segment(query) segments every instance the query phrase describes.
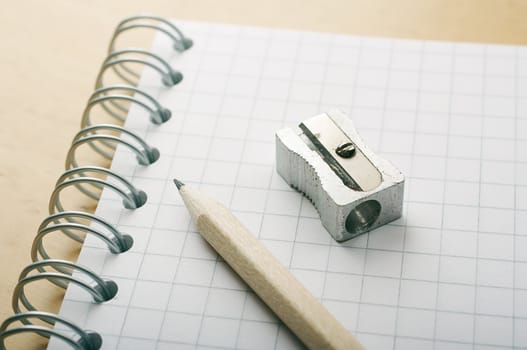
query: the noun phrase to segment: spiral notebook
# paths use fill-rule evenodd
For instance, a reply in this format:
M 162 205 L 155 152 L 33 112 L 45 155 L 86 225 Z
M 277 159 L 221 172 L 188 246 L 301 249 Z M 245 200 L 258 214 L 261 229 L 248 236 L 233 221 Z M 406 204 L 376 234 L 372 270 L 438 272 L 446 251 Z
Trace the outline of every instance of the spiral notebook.
M 78 168 L 77 162 L 61 180 L 91 196 L 93 187 L 104 186 L 99 202 L 91 227 L 109 239 L 88 233 L 76 264 L 88 268 L 94 275 L 75 268 L 72 277 L 88 281 L 94 291 L 70 282 L 54 330 L 84 346 L 93 333 L 82 333 L 71 325 L 100 334 L 103 349 L 298 349 L 304 347 L 197 233 L 172 181 L 174 177 L 201 189 L 225 204 L 368 349 L 527 349 L 527 60 L 526 47 L 375 38 L 187 21 L 174 22 L 194 44 L 179 40 L 174 30 L 162 22 L 149 55 L 143 53 L 147 65 L 133 94 L 127 117 L 118 143 L 110 170 Z M 280 179 L 274 168 L 274 131 L 336 107 L 350 115 L 369 147 L 398 166 L 406 176 L 404 218 L 347 242 L 337 244 L 324 229 L 312 204 Z M 119 127 L 97 126 L 89 113 L 83 118 L 87 130 L 75 139 L 103 152 L 113 136 L 100 137 L 98 147 L 84 139 Z M 104 103 L 107 113 L 122 116 L 122 106 L 116 98 L 107 98 L 111 88 L 91 97 L 90 104 Z M 132 73 L 120 50 L 103 67 L 119 69 L 123 76 Z M 51 337 L 49 349 L 64 349 L 67 340 Z M 89 171 L 107 174 L 106 184 L 94 181 Z M 52 205 L 57 212 L 63 211 L 57 188 Z M 67 270 L 65 266 L 55 263 L 54 270 Z M 60 221 L 55 215 L 46 225 Z M 49 282 L 61 283 L 53 274 Z M 99 86 L 105 86 L 100 75 Z

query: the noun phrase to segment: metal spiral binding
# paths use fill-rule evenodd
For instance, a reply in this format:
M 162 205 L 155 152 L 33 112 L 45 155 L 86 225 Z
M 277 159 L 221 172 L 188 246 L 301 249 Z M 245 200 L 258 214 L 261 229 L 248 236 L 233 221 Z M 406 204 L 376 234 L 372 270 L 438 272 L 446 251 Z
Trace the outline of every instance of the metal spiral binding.
M 89 213 L 78 211 L 64 211 L 48 216 L 41 224 L 38 229 L 38 233 L 34 239 L 31 251 L 31 257 L 33 262 L 42 261 L 51 259 L 44 246 L 43 242 L 45 237 L 49 234 L 57 232 L 64 232 L 68 229 L 75 229 L 92 235 L 103 241 L 108 247 L 111 253 L 118 254 L 125 252 L 131 248 L 133 244 L 133 238 L 127 234 L 123 234 L 116 229 L 101 218 Z M 77 218 L 89 220 L 91 226 L 78 222 Z M 79 240 L 84 241 L 83 237 L 77 236 Z
M 66 157 L 66 169 L 76 168 L 80 166 L 75 156 L 77 149 L 84 144 L 88 144 L 93 149 L 107 159 L 111 159 L 116 144 L 122 144 L 135 153 L 137 161 L 141 165 L 150 165 L 159 159 L 160 154 L 158 149 L 150 146 L 137 135 L 131 131 L 120 126 L 114 125 L 100 124 L 86 127 L 77 133 L 74 138 L 71 146 Z M 96 144 L 96 140 L 111 150 L 107 151 Z M 117 132 L 121 134 L 119 137 L 109 133 L 112 132 Z
M 169 120 L 171 116 L 171 111 L 161 106 L 155 99 L 145 92 L 132 86 L 122 85 L 114 85 L 116 86 L 103 87 L 96 90 L 90 97 L 82 116 L 81 125 L 82 128 L 91 125 L 90 114 L 92 108 L 99 104 L 111 116 L 121 122 L 125 120 L 128 109 L 122 105 L 119 101 L 125 101 L 138 104 L 149 112 L 151 120 L 154 124 L 161 124 Z M 110 92 L 120 92 L 118 91 L 136 94 L 135 96 L 116 94 L 109 95 Z
M 174 24 L 167 20 L 160 17 L 148 15 L 140 15 L 127 18 L 120 22 L 114 32 L 109 44 L 108 53 L 116 51 L 115 45 L 118 37 L 125 32 L 136 29 L 152 29 L 156 31 L 161 32 L 170 37 L 173 42 L 173 46 L 176 51 L 184 51 L 192 47 L 193 43 L 191 39 L 184 36 L 184 35 Z M 125 64 L 121 64 L 120 68 L 137 79 L 139 78 L 139 74 Z M 117 75 L 121 76 L 121 73 L 116 65 L 112 67 Z
M 40 311 L 28 311 L 30 312 L 19 313 L 9 317 L 0 325 L 0 350 L 6 350 L 5 339 L 13 335 L 25 333 L 34 333 L 46 338 L 53 336 L 60 339 L 74 349 L 83 350 L 98 350 L 102 345 L 102 338 L 98 333 L 91 331 L 86 331 L 78 327 L 72 322 L 52 313 Z M 57 325 L 62 326 L 53 328 L 33 324 L 29 319 L 37 319 L 45 322 L 52 326 Z M 16 322 L 21 322 L 22 326 L 11 328 L 9 327 Z M 76 337 L 73 337 L 68 333 L 74 333 Z M 65 327 L 67 331 L 60 331 Z
M 103 279 L 89 269 L 69 261 L 56 259 L 47 259 L 49 260 L 38 261 L 30 264 L 23 269 L 21 273 L 13 294 L 12 303 L 12 307 L 15 313 L 22 313 L 21 303 L 27 311 L 37 311 L 34 305 L 28 299 L 23 288 L 28 284 L 45 279 L 65 289 L 69 283 L 73 283 L 81 287 L 92 295 L 94 302 L 99 303 L 112 299 L 117 293 L 118 287 L 114 281 Z M 65 268 L 69 269 L 68 273 L 62 272 Z M 44 270 L 51 267 L 55 271 Z M 37 274 L 30 274 L 36 270 Z
M 185 36 L 174 24 L 167 20 L 160 17 L 149 15 L 139 15 L 126 18 L 118 24 L 111 38 L 108 50 L 108 56 L 100 71 L 96 80 L 96 89 L 103 87 L 103 76 L 105 71 L 110 68 L 114 71 L 116 75 L 129 84 L 135 85 L 140 76 L 139 72 L 129 67 L 130 63 L 137 63 L 149 66 L 157 70 L 161 74 L 163 83 L 167 86 L 171 86 L 178 83 L 183 77 L 181 73 L 173 70 L 163 59 L 144 50 L 139 49 L 123 50 L 116 49 L 116 41 L 123 33 L 138 29 L 151 29 L 165 34 L 172 40 L 174 49 L 177 51 L 182 52 L 192 47 L 193 43 L 191 39 Z M 108 103 L 119 109 L 123 109 L 119 101 L 112 100 Z M 144 55 L 149 56 L 152 62 L 145 61 Z M 155 63 L 162 64 L 163 68 L 157 66 Z M 126 53 L 126 57 L 119 57 Z M 108 105 L 104 103 L 103 107 Z M 162 69 L 165 68 L 166 72 Z M 143 59 L 137 57 L 143 57 Z
M 137 29 L 148 29 L 161 32 L 170 37 L 175 50 L 181 52 L 192 47 L 192 40 L 188 38 L 171 22 L 157 16 L 142 15 L 126 18 L 118 24 L 110 41 L 108 53 L 96 78 L 96 89 L 89 99 L 82 116 L 81 129 L 74 137 L 65 162 L 66 170 L 58 179 L 49 201 L 49 216 L 43 220 L 34 239 L 31 251 L 32 262 L 21 273 L 12 297 L 12 305 L 15 315 L 7 318 L 0 326 L 0 350 L 6 349 L 6 338 L 19 334 L 34 333 L 45 338 L 55 337 L 75 350 L 96 350 L 102 347 L 102 338 L 98 333 L 81 329 L 72 322 L 52 313 L 37 310 L 26 295 L 25 287 L 35 282 L 44 280 L 64 289 L 71 283 L 79 286 L 90 294 L 95 303 L 107 302 L 116 295 L 118 288 L 115 282 L 101 278 L 91 270 L 70 261 L 52 258 L 43 243 L 49 235 L 63 234 L 80 243 L 84 242 L 85 235 L 91 235 L 103 241 L 111 253 L 120 254 L 130 249 L 134 243 L 132 237 L 119 231 L 103 219 L 87 212 L 66 210 L 61 200 L 61 192 L 68 187 L 74 187 L 89 197 L 98 200 L 102 189 L 107 188 L 120 196 L 126 209 L 135 209 L 145 205 L 147 198 L 146 193 L 137 189 L 125 178 L 104 167 L 94 166 L 81 166 L 76 156 L 79 147 L 87 145 L 107 159 L 111 159 L 117 145 L 123 145 L 134 153 L 139 164 L 147 166 L 158 160 L 159 151 L 142 140 L 138 135 L 118 125 L 108 124 L 92 124 L 90 113 L 95 106 L 99 106 L 118 123 L 124 121 L 130 105 L 135 104 L 148 112 L 152 123 L 161 124 L 170 119 L 171 112 L 159 104 L 155 98 L 135 87 L 140 77 L 139 73 L 130 68 L 131 63 L 151 67 L 160 74 L 162 83 L 166 86 L 171 86 L 180 82 L 183 76 L 158 55 L 142 49 L 116 49 L 116 41 L 122 33 Z M 118 77 L 130 85 L 116 85 L 104 86 L 103 78 L 107 69 L 112 69 Z
M 119 35 L 128 30 L 142 28 L 149 28 L 163 33 L 170 37 L 173 41 L 173 48 L 178 51 L 183 51 L 191 48 L 193 44 L 192 40 L 184 35 L 172 22 L 160 17 L 149 15 L 138 15 L 129 17 L 123 20 L 118 24 L 110 41 L 108 52 L 112 52 L 115 51 L 115 43 Z
M 139 75 L 127 67 L 125 63 L 132 63 L 144 65 L 152 68 L 158 72 L 161 76 L 161 80 L 164 85 L 168 87 L 175 85 L 183 79 L 182 73 L 171 68 L 171 67 L 164 59 L 157 55 L 148 51 L 140 49 L 124 49 L 117 51 L 111 52 L 105 59 L 96 79 L 95 89 L 97 89 L 105 86 L 103 80 L 104 74 L 106 70 L 112 67 L 118 76 L 131 85 L 137 85 L 137 80 Z M 125 73 L 118 69 L 118 67 L 126 67 Z
M 67 170 L 61 175 L 57 181 L 56 186 L 51 195 L 49 203 L 49 214 L 66 211 L 60 199 L 60 194 L 62 190 L 70 186 L 74 185 L 86 195 L 96 200 L 99 200 L 99 193 L 88 189 L 86 185 L 95 185 L 96 188 L 105 187 L 112 190 L 122 197 L 124 207 L 128 209 L 136 209 L 146 204 L 147 196 L 145 192 L 137 189 L 127 180 L 123 177 L 106 168 L 95 166 L 83 166 Z M 101 174 L 108 178 L 104 179 L 86 175 L 89 173 Z

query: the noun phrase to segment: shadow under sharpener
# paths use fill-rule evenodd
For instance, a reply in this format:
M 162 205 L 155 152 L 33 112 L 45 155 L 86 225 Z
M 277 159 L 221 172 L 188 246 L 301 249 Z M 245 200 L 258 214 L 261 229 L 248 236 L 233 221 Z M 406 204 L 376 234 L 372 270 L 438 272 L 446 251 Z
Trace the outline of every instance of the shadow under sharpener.
M 276 161 L 277 171 L 290 186 L 303 193 L 315 206 L 320 216 L 323 225 L 335 240 L 340 242 L 348 240 L 399 218 L 402 214 L 404 186 L 404 175 L 388 161 L 378 156 L 367 147 L 358 134 L 351 120 L 344 114 L 336 109 L 307 119 L 299 125 L 301 133 L 289 128 L 279 130 L 276 134 Z

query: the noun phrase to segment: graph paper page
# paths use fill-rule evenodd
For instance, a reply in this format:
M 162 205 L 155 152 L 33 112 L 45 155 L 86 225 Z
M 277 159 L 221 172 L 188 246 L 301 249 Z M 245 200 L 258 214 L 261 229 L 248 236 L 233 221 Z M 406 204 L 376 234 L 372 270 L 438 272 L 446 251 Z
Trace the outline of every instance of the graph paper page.
M 178 54 L 165 36 L 158 35 L 153 49 L 184 75 L 183 81 L 174 87 L 164 87 L 157 72 L 146 70 L 139 85 L 172 111 L 172 119 L 161 125 L 152 125 L 146 112 L 134 106 L 125 124 L 162 152 L 159 161 L 149 166 L 138 165 L 133 155 L 120 147 L 111 168 L 148 194 L 147 204 L 135 210 L 124 209 L 119 198 L 104 191 L 96 213 L 135 239 L 132 249 L 122 254 L 112 254 L 103 245 L 88 238 L 78 261 L 119 285 L 118 295 L 111 301 L 95 305 L 82 289 L 69 288 L 60 314 L 103 336 L 103 349 L 299 349 L 303 346 L 198 234 L 171 179 L 178 179 L 211 195 L 228 207 L 333 315 L 369 349 L 527 349 L 527 49 L 523 47 L 373 38 L 184 21 L 175 23 L 195 44 L 190 50 Z M 313 205 L 285 183 L 275 170 L 275 132 L 283 127 L 296 127 L 301 120 L 338 107 L 352 119 L 366 144 L 401 170 L 406 177 L 403 218 L 345 243 L 336 243 L 321 224 Z

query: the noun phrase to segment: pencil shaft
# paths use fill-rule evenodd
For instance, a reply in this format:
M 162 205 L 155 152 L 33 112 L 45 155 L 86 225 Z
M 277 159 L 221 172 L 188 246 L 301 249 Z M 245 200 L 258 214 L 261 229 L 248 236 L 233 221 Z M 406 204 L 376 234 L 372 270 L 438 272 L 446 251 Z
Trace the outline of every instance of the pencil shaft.
M 201 234 L 207 241 L 254 291 L 301 340 L 311 349 L 363 349 L 355 339 L 289 271 L 250 233 L 228 209 L 199 192 L 183 186 L 179 191 Z

